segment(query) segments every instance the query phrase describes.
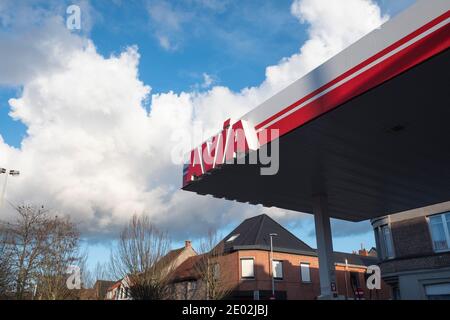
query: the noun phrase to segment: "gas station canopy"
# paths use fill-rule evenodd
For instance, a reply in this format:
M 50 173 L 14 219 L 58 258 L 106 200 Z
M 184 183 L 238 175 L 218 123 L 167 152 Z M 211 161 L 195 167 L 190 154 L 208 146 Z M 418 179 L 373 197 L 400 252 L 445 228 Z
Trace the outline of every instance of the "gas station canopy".
M 450 42 L 450 2 L 438 0 L 420 1 L 268 100 L 238 120 L 250 125 L 260 143 L 274 144 L 271 140 L 262 143 L 260 134 L 265 129 L 278 129 L 279 169 L 277 175 L 260 175 L 260 164 L 224 164 L 208 170 L 203 166 L 199 175 L 189 174 L 194 164 L 190 163 L 184 173 L 183 189 L 201 194 L 271 207 L 273 206 L 301 212 L 313 213 L 313 196 L 320 194 L 327 195 L 329 217 L 358 221 L 450 200 Z M 248 150 L 248 157 L 259 150 Z
M 404 12 L 360 40 L 233 123 L 227 119 L 221 132 L 192 151 L 183 171 L 183 189 L 204 195 L 271 207 L 276 207 L 313 214 L 315 223 L 321 292 L 319 299 L 332 299 L 337 297 L 330 218 L 359 221 L 450 200 L 450 65 L 450 1 L 434 0 L 420 0 Z M 278 159 L 278 172 L 273 175 L 261 175 L 262 161 L 249 161 L 255 158 L 261 159 L 269 149 L 272 161 Z

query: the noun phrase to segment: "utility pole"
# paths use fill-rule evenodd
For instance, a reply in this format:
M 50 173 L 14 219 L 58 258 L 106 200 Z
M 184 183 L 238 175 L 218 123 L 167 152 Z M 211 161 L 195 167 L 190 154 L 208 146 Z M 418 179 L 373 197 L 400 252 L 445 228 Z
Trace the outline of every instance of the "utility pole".
M 349 293 L 348 290 L 347 276 L 348 268 L 348 261 L 349 260 L 345 259 L 345 268 L 344 272 L 345 282 L 345 286 L 346 294 L 345 299 L 348 300 Z
M 275 299 L 275 283 L 273 265 L 273 237 L 277 236 L 277 234 L 275 233 L 271 233 L 270 235 L 269 233 L 270 239 L 270 265 L 272 285 L 272 299 Z

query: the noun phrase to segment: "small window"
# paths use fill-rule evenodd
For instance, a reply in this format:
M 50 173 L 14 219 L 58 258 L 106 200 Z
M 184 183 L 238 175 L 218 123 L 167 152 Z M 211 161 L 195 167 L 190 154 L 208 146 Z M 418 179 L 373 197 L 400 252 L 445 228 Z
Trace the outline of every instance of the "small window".
M 215 263 L 214 266 L 213 273 L 215 281 L 216 280 L 220 279 L 220 267 L 219 263 Z
M 302 282 L 309 283 L 311 282 L 310 268 L 310 264 L 306 263 L 301 263 L 300 266 L 301 274 L 301 278 Z
M 245 258 L 241 259 L 241 277 L 244 279 L 253 279 L 254 277 L 254 259 L 252 258 Z
M 283 278 L 283 262 L 279 260 L 273 260 L 273 275 L 274 279 L 282 280 Z
M 226 242 L 230 242 L 234 241 L 237 237 L 239 237 L 240 234 L 234 234 L 236 235 L 232 235 L 227 241 L 226 239 Z
M 358 272 L 350 272 L 350 283 L 352 288 L 355 289 L 359 288 L 360 287 L 360 283 L 359 274 Z
M 384 225 L 380 227 L 381 237 L 382 246 L 383 250 L 383 257 L 386 259 L 390 258 L 394 258 L 394 249 L 393 245 L 391 232 L 390 227 L 389 225 Z
M 450 249 L 450 236 L 449 232 L 450 228 L 450 213 L 445 213 L 443 214 L 435 215 L 429 217 L 429 221 L 431 234 L 433 245 L 435 251 L 444 251 Z

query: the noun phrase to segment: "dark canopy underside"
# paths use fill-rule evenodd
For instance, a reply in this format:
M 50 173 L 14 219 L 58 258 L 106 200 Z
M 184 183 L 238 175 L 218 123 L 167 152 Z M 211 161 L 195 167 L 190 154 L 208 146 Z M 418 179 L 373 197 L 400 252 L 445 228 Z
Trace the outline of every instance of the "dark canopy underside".
M 328 194 L 330 216 L 341 219 L 358 221 L 450 200 L 450 75 L 450 54 L 448 50 L 396 77 L 280 138 L 280 168 L 278 174 L 273 176 L 261 176 L 258 165 L 225 165 L 183 189 L 226 199 L 278 207 L 312 214 L 312 196 L 316 194 Z

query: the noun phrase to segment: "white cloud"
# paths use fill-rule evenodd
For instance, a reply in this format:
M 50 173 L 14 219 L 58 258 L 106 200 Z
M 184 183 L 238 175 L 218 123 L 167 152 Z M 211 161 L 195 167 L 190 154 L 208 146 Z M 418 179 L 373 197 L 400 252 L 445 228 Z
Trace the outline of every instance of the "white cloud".
M 203 82 L 201 86 L 201 87 L 205 89 L 211 87 L 214 83 L 215 82 L 214 78 L 210 75 L 206 73 L 204 73 L 202 74 L 203 78 Z
M 23 57 L 24 63 L 36 62 L 40 67 L 24 77 L 31 66 L 15 66 L 0 75 L 0 81 L 22 84 L 23 91 L 19 98 L 10 100 L 12 117 L 25 123 L 28 128 L 28 134 L 19 150 L 10 147 L 0 138 L 0 162 L 3 166 L 19 168 L 23 174 L 8 185 L 8 198 L 15 203 L 23 201 L 41 203 L 72 216 L 79 221 L 85 232 L 99 236 L 113 231 L 133 214 L 145 212 L 161 225 L 170 229 L 176 238 L 193 237 L 211 226 L 221 226 L 253 214 L 268 212 L 286 221 L 290 217 L 298 219 L 297 213 L 240 204 L 200 196 L 179 190 L 181 182 L 181 167 L 174 165 L 171 160 L 174 146 L 188 137 L 176 136 L 180 132 L 190 132 L 194 123 L 201 122 L 209 135 L 218 130 L 225 119 L 238 117 L 377 26 L 385 20 L 372 2 L 367 0 L 345 0 L 338 6 L 328 1 L 295 0 L 292 6 L 292 13 L 309 26 L 310 39 L 301 47 L 299 52 L 266 69 L 266 80 L 258 87 L 246 88 L 239 92 L 234 92 L 223 86 L 215 86 L 204 92 L 158 93 L 151 95 L 151 112 L 147 112 L 142 102 L 149 99 L 150 87 L 140 81 L 138 73 L 139 55 L 136 47 L 130 47 L 117 56 L 103 57 L 96 50 L 93 43 L 64 29 L 62 21 L 51 19 L 51 32 L 36 31 L 33 35 L 18 34 L 10 43 L 28 41 L 37 53 L 36 61 Z M 11 61 L 22 53 L 11 45 L 3 54 L 2 58 Z M 173 19 L 168 25 L 175 28 L 180 24 Z M 38 52 L 44 47 L 51 58 Z M 209 78 L 205 77 L 205 84 L 212 85 Z
M 4 84 L 11 85 L 20 85 L 40 74 L 50 72 L 54 70 L 64 68 L 64 57 L 70 56 L 75 48 L 81 45 L 85 40 L 71 35 L 65 32 L 59 27 L 62 23 L 62 19 L 56 18 L 50 18 L 39 28 L 32 28 L 25 30 L 18 31 L 21 35 L 17 37 L 12 37 L 6 33 L 0 33 L 0 41 L 2 48 L 0 51 L 0 85 Z M 55 46 L 55 43 L 64 43 L 64 46 Z M 39 43 L 34 39 L 40 39 Z
M 177 47 L 172 46 L 172 45 L 169 38 L 167 36 L 163 35 L 157 35 L 158 40 L 161 47 L 166 50 L 172 50 L 176 48 Z
M 158 0 L 153 0 L 148 3 L 147 10 L 151 20 L 151 26 L 160 45 L 163 49 L 172 51 L 177 49 L 181 40 L 178 35 L 182 33 L 183 24 L 191 19 L 191 13 L 174 8 L 169 2 Z
M 87 39 L 70 33 L 64 28 L 67 6 L 59 1 L 49 1 L 45 3 L 54 11 L 62 15 L 52 15 L 49 10 L 34 8 L 41 2 L 34 0 L 25 3 L 9 0 L 3 0 L 0 4 L 0 24 L 3 28 L 0 32 L 0 85 L 20 86 L 37 76 L 64 68 L 67 59 L 79 48 L 87 45 Z M 87 35 L 93 24 L 93 16 L 97 15 L 86 0 L 77 2 L 81 9 L 82 27 L 80 34 Z

